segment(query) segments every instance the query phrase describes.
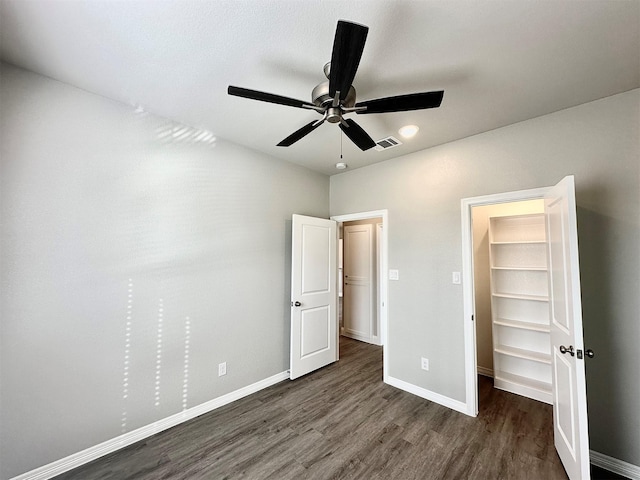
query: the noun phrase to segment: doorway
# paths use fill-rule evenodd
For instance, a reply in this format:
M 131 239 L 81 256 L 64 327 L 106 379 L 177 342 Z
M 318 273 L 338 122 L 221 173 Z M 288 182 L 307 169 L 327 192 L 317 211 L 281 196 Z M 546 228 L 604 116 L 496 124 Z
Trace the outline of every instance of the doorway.
M 340 250 L 338 271 L 342 273 L 339 277 L 339 290 L 341 297 L 339 303 L 340 331 L 341 335 L 376 345 L 382 345 L 380 319 L 380 279 L 382 271 L 380 267 L 380 247 L 382 227 L 382 217 L 344 222 L 338 224 Z
M 474 271 L 474 262 L 472 216 L 473 208 L 484 206 L 543 199 L 549 188 L 534 189 L 468 198 L 461 201 L 462 213 L 462 243 L 463 277 L 470 280 L 463 282 L 464 314 L 465 370 L 466 414 L 477 417 L 478 411 L 478 365 L 476 349 L 477 342 L 476 321 L 476 302 L 473 277 Z
M 388 262 L 388 210 L 378 210 L 335 216 L 330 218 L 338 223 L 342 248 L 343 261 L 339 266 L 338 275 L 339 289 L 342 293 L 339 303 L 343 306 L 353 306 L 356 310 L 361 307 L 363 303 L 362 296 L 357 296 L 365 289 L 371 293 L 371 299 L 375 300 L 368 317 L 369 321 L 365 327 L 365 336 L 361 337 L 355 334 L 363 323 L 349 325 L 349 318 L 345 329 L 345 315 L 342 315 L 341 332 L 346 336 L 370 343 L 385 346 L 388 330 L 387 268 Z M 348 266 L 349 244 L 345 250 L 345 227 L 352 227 L 354 245 L 361 244 L 369 245 L 367 254 L 372 260 L 370 264 L 372 282 L 369 286 L 359 278 L 353 279 L 361 285 L 345 285 L 344 283 L 351 283 L 348 278 L 340 278 L 350 274 L 343 269 Z M 388 355 L 387 349 L 383 349 L 383 376 L 386 380 Z M 370 236 L 361 232 L 361 230 L 370 230 Z M 367 340 L 366 333 L 368 328 L 370 334 Z M 362 228 L 363 224 L 371 227 Z
M 533 243 L 534 237 L 539 242 L 544 240 L 544 203 L 542 199 L 472 206 L 473 268 L 475 308 L 477 374 L 492 378 L 494 387 L 551 404 L 550 384 L 551 378 L 549 328 L 543 324 L 548 322 L 548 304 L 532 295 L 537 284 L 546 291 L 546 255 L 544 243 Z M 506 228 L 510 236 L 530 243 L 504 243 Z M 512 293 L 502 296 L 493 296 L 494 291 L 498 288 L 505 289 Z M 516 374 L 520 380 L 517 384 L 510 380 Z
M 522 268 L 512 256 L 509 261 L 492 262 L 492 277 L 499 286 L 492 294 L 492 300 L 498 297 L 547 303 L 548 318 L 545 325 L 549 338 L 548 353 L 532 355 L 534 348 L 516 349 L 499 339 L 501 354 L 549 362 L 552 372 L 551 381 L 544 382 L 553 406 L 554 444 L 570 479 L 584 478 L 589 470 L 588 425 L 584 357 L 590 353 L 584 349 L 576 210 L 575 179 L 570 175 L 560 180 L 556 185 L 546 188 L 505 193 L 465 199 L 461 200 L 462 216 L 463 273 L 465 368 L 467 414 L 474 416 L 478 414 L 476 335 L 476 302 L 474 290 L 473 267 L 474 262 L 472 216 L 473 207 L 535 199 L 544 199 L 544 213 L 541 221 L 531 221 L 532 215 L 516 217 L 498 217 L 490 226 L 496 226 L 497 238 L 490 229 L 491 248 L 497 248 L 539 244 L 545 244 L 547 256 L 542 265 L 532 262 L 530 255 Z M 537 280 L 531 283 L 535 290 L 526 294 L 515 290 L 513 281 L 520 271 L 539 271 L 538 279 L 546 277 L 548 286 Z M 494 334 L 496 324 L 506 327 L 542 331 L 529 314 L 525 319 L 503 315 L 498 322 L 493 318 Z M 526 225 L 525 230 L 536 231 L 537 238 L 530 240 L 513 235 L 516 224 Z M 523 385 L 522 378 L 511 375 L 511 379 L 501 374 L 504 380 Z M 529 381 L 527 386 L 538 388 L 541 382 L 532 375 L 536 382 Z M 500 357 L 494 354 L 494 370 L 499 368 Z M 498 310 L 494 302 L 492 309 Z

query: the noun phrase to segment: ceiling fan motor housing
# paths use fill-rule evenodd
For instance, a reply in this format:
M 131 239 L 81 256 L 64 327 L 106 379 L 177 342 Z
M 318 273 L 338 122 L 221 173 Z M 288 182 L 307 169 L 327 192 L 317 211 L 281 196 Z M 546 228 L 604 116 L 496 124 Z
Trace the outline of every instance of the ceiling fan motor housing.
M 325 108 L 330 106 L 333 101 L 333 97 L 330 96 L 329 89 L 329 82 L 327 81 L 319 84 L 312 91 L 312 101 L 316 106 Z M 356 96 L 356 92 L 353 86 L 351 86 L 345 99 L 340 102 L 340 106 L 349 108 L 355 106 Z

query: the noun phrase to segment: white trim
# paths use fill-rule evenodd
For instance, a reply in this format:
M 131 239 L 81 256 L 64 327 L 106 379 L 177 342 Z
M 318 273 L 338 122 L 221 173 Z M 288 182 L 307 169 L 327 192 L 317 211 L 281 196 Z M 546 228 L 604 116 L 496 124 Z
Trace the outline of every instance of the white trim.
M 606 455 L 592 450 L 590 450 L 590 463 L 594 465 L 605 469 L 609 471 L 626 477 L 632 480 L 640 480 L 640 467 L 632 464 Z
M 388 300 L 388 248 L 389 228 L 388 209 L 331 216 L 330 218 L 337 222 L 341 222 L 361 220 L 376 218 L 382 218 L 382 256 L 380 268 L 381 274 L 379 280 L 381 288 L 381 301 L 384 305 L 381 310 L 380 321 L 381 319 L 380 332 L 382 335 L 380 339 L 383 346 L 388 345 L 388 313 L 389 309 Z M 387 382 L 389 359 L 389 348 L 383 348 L 383 381 Z
M 382 223 L 377 223 L 375 235 L 376 235 L 376 288 L 376 316 L 377 330 L 376 335 L 371 336 L 374 344 L 379 345 L 383 345 L 382 324 L 382 320 L 381 320 L 383 289 L 380 281 L 384 272 L 381 267 L 382 261 L 381 248 L 382 236 L 384 228 Z
M 543 198 L 550 187 L 510 192 L 461 199 L 462 255 L 462 276 L 463 298 L 464 324 L 465 366 L 466 414 L 476 417 L 478 412 L 476 337 L 475 322 L 471 321 L 472 315 L 475 319 L 475 304 L 473 278 L 473 245 L 471 209 L 475 206 L 495 204 Z
M 271 386 L 289 378 L 289 372 L 285 371 L 201 404 L 109 440 L 38 468 L 12 478 L 11 480 L 47 480 L 123 448 L 134 443 L 228 404 L 232 402 Z
M 384 382 L 394 387 L 441 405 L 465 414 L 467 413 L 467 405 L 463 402 L 445 396 L 393 377 L 387 375 Z
M 494 377 L 494 373 L 493 369 L 485 367 L 479 366 L 477 366 L 477 374 L 492 378 Z

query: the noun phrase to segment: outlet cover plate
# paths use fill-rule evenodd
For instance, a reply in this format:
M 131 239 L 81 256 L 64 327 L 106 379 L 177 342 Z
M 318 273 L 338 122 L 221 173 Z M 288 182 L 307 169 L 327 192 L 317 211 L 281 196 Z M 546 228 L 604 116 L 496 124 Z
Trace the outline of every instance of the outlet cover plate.
M 426 358 L 422 357 L 421 360 L 421 368 L 424 370 L 428 371 L 429 369 L 429 360 Z

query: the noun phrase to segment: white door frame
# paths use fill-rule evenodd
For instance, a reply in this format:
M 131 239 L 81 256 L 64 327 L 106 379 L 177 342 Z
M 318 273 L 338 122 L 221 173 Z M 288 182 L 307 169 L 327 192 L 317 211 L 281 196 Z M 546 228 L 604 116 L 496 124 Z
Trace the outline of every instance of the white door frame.
M 330 219 L 340 223 L 345 222 L 378 218 L 382 218 L 382 231 L 380 277 L 378 279 L 380 287 L 380 299 L 378 299 L 378 308 L 380 312 L 380 341 L 383 346 L 387 345 L 388 331 L 388 277 L 386 274 L 388 266 L 388 209 L 331 216 Z M 385 382 L 387 381 L 388 369 L 388 348 L 383 348 L 383 378 Z
M 476 340 L 475 305 L 473 273 L 473 246 L 472 207 L 479 206 L 539 199 L 543 199 L 545 194 L 549 191 L 551 187 L 539 188 L 467 198 L 461 200 L 462 218 L 462 275 L 464 322 L 465 377 L 466 405 L 466 414 L 475 417 L 478 413 L 477 361 Z

